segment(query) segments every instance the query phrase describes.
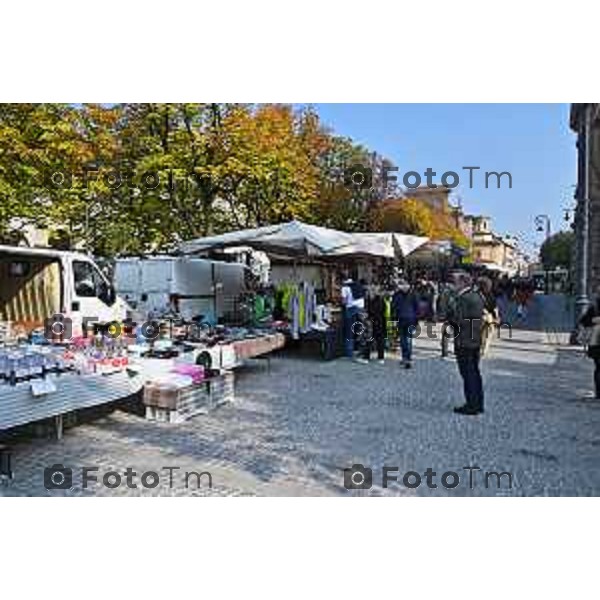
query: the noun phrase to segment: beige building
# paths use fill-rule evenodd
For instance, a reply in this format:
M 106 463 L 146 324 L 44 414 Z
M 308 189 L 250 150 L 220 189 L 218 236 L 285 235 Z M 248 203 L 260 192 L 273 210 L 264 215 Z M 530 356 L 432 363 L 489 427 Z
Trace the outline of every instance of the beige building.
M 512 275 L 521 272 L 525 269 L 524 259 L 520 251 L 516 240 L 508 236 L 501 236 L 493 232 L 490 216 L 466 216 L 465 220 L 470 222 L 469 226 L 472 244 L 471 253 L 474 264 L 480 265 Z
M 425 186 L 421 186 L 415 189 L 407 189 L 404 195 L 408 198 L 413 198 L 423 202 L 435 211 L 436 211 L 446 214 L 450 211 L 449 199 L 450 189 L 439 184 L 436 188 L 432 188 Z

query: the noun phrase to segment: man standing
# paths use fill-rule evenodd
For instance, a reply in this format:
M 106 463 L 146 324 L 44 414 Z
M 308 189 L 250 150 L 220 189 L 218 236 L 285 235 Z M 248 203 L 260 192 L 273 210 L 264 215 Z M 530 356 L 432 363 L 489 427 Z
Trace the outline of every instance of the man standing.
M 363 321 L 363 331 L 361 332 L 362 348 L 362 362 L 366 362 L 370 361 L 372 347 L 375 346 L 379 363 L 384 365 L 385 351 L 385 341 L 387 329 L 387 320 L 385 314 L 385 304 L 382 290 L 380 286 L 376 285 L 371 285 L 366 296 L 365 295 L 366 305 L 364 314 L 366 318 Z
M 453 408 L 455 413 L 466 415 L 477 415 L 483 413 L 484 407 L 484 395 L 482 379 L 480 371 L 480 353 L 484 306 L 484 300 L 477 288 L 471 285 L 470 277 L 464 276 L 459 286 L 460 291 L 455 304 L 449 315 L 451 324 L 455 328 L 454 335 L 455 354 L 460 374 L 463 380 L 465 399 L 466 403 L 462 406 Z
M 402 357 L 402 363 L 405 369 L 410 369 L 412 366 L 412 344 L 418 320 L 418 301 L 408 282 L 401 280 L 399 283 L 398 288 L 392 299 L 393 314 L 396 321 L 399 334 Z
M 349 358 L 353 358 L 354 346 L 354 324 L 358 318 L 359 311 L 364 310 L 365 304 L 364 296 L 365 294 L 363 285 L 359 283 L 354 283 L 351 278 L 347 278 L 342 283 L 341 294 L 343 309 L 344 335 L 345 337 L 345 355 Z

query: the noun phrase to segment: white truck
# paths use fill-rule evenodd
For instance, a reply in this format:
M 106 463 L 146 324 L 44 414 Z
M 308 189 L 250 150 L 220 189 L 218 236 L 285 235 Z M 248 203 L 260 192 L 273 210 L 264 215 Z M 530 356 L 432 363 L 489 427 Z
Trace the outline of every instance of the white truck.
M 182 256 L 154 256 L 117 259 L 115 264 L 114 279 L 116 291 L 144 318 L 150 313 L 157 315 L 174 311 L 187 320 L 203 315 L 206 321 L 215 323 L 223 316 L 234 311 L 236 301 L 245 290 L 246 265 Z
M 117 295 L 113 286 L 90 257 L 79 253 L 50 249 L 0 245 L 0 320 L 25 333 L 37 328 L 44 328 L 53 316 L 59 314 L 70 321 L 73 336 L 82 335 L 82 324 L 88 321 L 90 328 L 94 322 L 101 324 L 125 320 L 128 315 L 128 307 L 125 301 Z

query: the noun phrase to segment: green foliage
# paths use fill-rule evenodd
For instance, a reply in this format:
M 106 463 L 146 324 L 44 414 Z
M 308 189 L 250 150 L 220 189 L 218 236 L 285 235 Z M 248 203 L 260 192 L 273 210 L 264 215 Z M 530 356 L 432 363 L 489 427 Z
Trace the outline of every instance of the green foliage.
M 174 249 L 181 240 L 237 228 L 256 226 L 297 218 L 347 230 L 366 230 L 372 227 L 379 203 L 390 192 L 379 184 L 367 189 L 348 188 L 343 177 L 346 169 L 356 163 L 372 169 L 374 182 L 382 181 L 382 172 L 389 162 L 348 139 L 330 134 L 312 109 L 297 111 L 287 105 L 199 104 L 146 104 L 111 105 L 0 104 L 0 238 L 15 241 L 26 224 L 51 229 L 54 244 L 86 247 L 98 254 L 108 256 Z M 64 181 L 57 186 L 53 174 Z
M 547 239 L 542 245 L 540 249 L 540 257 L 544 268 L 549 270 L 561 267 L 564 268 L 570 268 L 572 259 L 573 249 L 575 241 L 575 234 L 571 231 L 560 231 Z

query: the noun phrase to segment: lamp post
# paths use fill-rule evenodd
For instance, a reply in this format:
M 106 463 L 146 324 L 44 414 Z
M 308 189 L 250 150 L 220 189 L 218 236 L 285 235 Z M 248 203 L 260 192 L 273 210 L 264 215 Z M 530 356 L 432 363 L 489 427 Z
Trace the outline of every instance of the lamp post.
M 545 214 L 540 214 L 535 217 L 536 230 L 539 232 L 545 232 L 545 236 L 547 240 L 551 236 L 551 221 L 549 216 Z
M 546 242 L 550 237 L 551 233 L 551 221 L 549 216 L 545 214 L 540 214 L 535 217 L 536 231 L 539 232 L 545 232 L 545 238 Z M 547 295 L 549 292 L 549 278 L 548 269 L 544 268 L 545 279 L 544 284 L 544 293 Z

